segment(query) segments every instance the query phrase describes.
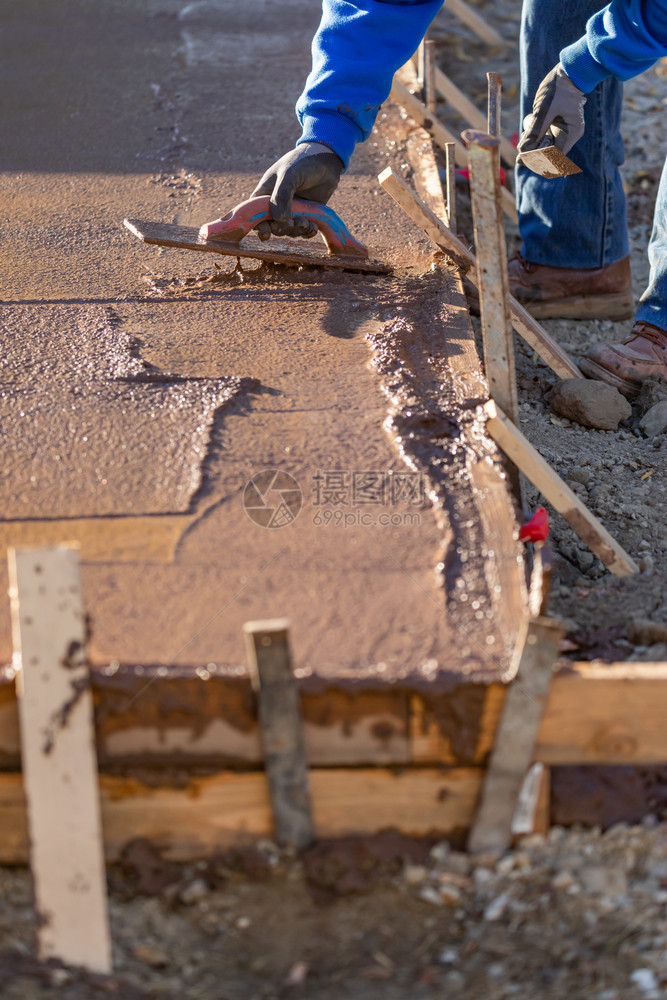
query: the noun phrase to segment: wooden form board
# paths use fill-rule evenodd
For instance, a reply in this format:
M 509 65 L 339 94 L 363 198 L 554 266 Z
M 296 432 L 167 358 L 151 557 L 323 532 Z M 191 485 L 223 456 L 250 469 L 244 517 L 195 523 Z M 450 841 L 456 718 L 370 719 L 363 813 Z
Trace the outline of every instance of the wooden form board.
M 310 769 L 310 780 L 316 829 L 319 835 L 365 832 L 392 824 L 415 834 L 428 829 L 461 830 L 472 822 L 486 762 L 494 742 L 508 687 L 500 683 L 487 686 L 468 684 L 460 702 L 456 692 L 410 695 L 410 765 L 393 771 L 378 767 Z M 532 757 L 547 766 L 570 764 L 664 764 L 667 759 L 667 663 L 569 664 L 554 675 Z M 104 839 L 107 858 L 112 860 L 131 836 L 148 836 L 183 859 L 270 834 L 272 821 L 268 785 L 263 772 L 235 773 L 227 771 L 210 778 L 193 778 L 185 789 L 149 788 L 132 778 L 100 777 Z M 20 774 L 0 772 L 0 863 L 25 863 L 27 856 L 26 802 Z M 456 721 L 466 705 L 472 714 L 462 724 Z M 473 739 L 460 733 L 459 725 L 474 729 Z M 463 742 L 468 766 L 461 766 Z
M 564 517 L 580 537 L 611 572 L 618 576 L 632 575 L 639 571 L 638 566 L 591 512 L 542 457 L 522 433 L 494 402 L 490 401 L 485 407 L 488 417 L 487 430 L 509 458 L 527 477 L 560 514 Z
M 307 751 L 309 767 L 404 766 L 442 763 L 447 766 L 484 765 L 491 751 L 507 688 L 504 683 L 482 684 L 463 682 L 444 691 L 422 692 L 396 689 L 366 693 L 343 693 L 323 686 L 319 696 L 306 695 L 311 716 L 330 717 L 332 705 L 340 698 L 336 723 L 309 723 L 315 753 Z M 667 762 L 667 663 L 562 663 L 554 677 L 536 745 L 535 760 L 550 765 L 579 764 L 658 764 Z M 108 743 L 108 707 L 102 699 L 102 711 L 97 721 L 97 740 L 104 768 L 166 764 L 186 768 L 202 765 L 218 769 L 235 766 L 259 767 L 262 759 L 258 728 L 247 724 L 248 742 L 234 744 L 234 730 L 202 711 L 198 726 L 184 727 L 176 680 L 162 697 L 159 679 L 146 693 L 147 700 L 156 699 L 143 721 L 129 716 L 125 730 L 121 715 L 112 729 L 121 739 Z M 5 772 L 18 770 L 18 713 L 13 688 L 2 687 L 0 703 L 0 759 Z M 212 697 L 210 682 L 199 681 L 203 701 Z M 96 700 L 105 694 L 93 674 L 93 692 Z M 389 730 L 394 733 L 386 748 L 378 735 Z M 183 681 L 183 700 L 189 699 L 188 682 Z
M 572 765 L 651 765 L 667 763 L 667 663 L 573 663 L 554 674 L 536 740 L 533 760 L 549 766 Z M 460 731 L 441 722 L 447 708 L 447 703 L 415 694 L 412 698 L 410 756 L 413 764 L 462 764 L 463 758 L 459 747 L 464 743 Z M 483 765 L 492 751 L 508 687 L 494 683 L 486 689 L 477 702 L 472 735 L 465 740 L 465 762 L 471 765 Z M 465 699 L 455 705 L 476 703 L 467 700 L 474 692 L 469 688 Z
M 446 0 L 444 8 L 456 16 L 482 40 L 492 47 L 505 47 L 508 43 L 481 15 L 464 0 Z
M 89 673 L 86 660 L 85 616 L 83 609 L 77 548 L 61 546 L 52 549 L 10 550 L 10 590 L 14 647 L 22 661 L 17 679 L 21 725 L 23 776 L 27 799 L 36 908 L 40 918 L 37 932 L 41 959 L 55 958 L 103 973 L 111 970 L 111 953 L 107 909 Z
M 108 862 L 117 859 L 124 845 L 133 837 L 147 837 L 171 859 L 187 860 L 208 855 L 235 845 L 271 835 L 272 819 L 267 782 L 263 772 L 240 774 L 227 773 L 205 778 L 193 778 L 186 788 L 153 788 L 130 779 L 102 776 L 100 780 L 105 853 Z M 425 768 L 405 770 L 397 773 L 381 769 L 314 770 L 310 775 L 315 827 L 319 837 L 371 833 L 393 826 L 416 836 L 436 831 L 445 834 L 466 828 L 472 820 L 479 792 L 482 770 Z M 25 864 L 28 853 L 25 800 L 20 775 L 0 775 L 0 864 Z
M 476 259 L 462 241 L 458 239 L 401 178 L 396 175 L 391 168 L 386 168 L 378 177 L 379 183 L 429 237 L 436 245 L 442 249 L 465 271 L 472 282 L 477 285 Z M 510 310 L 514 328 L 552 370 L 561 378 L 583 377 L 582 373 L 563 349 L 547 332 L 514 298 L 510 295 Z
M 502 852 L 510 846 L 514 818 L 522 789 L 532 763 L 536 738 L 546 703 L 554 664 L 557 660 L 559 643 L 565 633 L 565 626 L 549 618 L 536 618 L 527 622 L 517 673 L 507 692 L 482 790 L 479 809 L 476 814 L 468 843 L 469 850 L 476 852 L 495 851 Z

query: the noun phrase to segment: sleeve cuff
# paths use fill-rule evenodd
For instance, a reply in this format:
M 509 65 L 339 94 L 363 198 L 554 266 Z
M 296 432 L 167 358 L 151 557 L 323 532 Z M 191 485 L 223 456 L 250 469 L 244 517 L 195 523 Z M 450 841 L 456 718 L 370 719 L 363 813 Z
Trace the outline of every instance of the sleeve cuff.
M 593 58 L 588 46 L 587 37 L 584 36 L 574 43 L 564 48 L 560 54 L 560 61 L 568 76 L 575 86 L 585 93 L 590 93 L 598 84 L 612 74 Z
M 297 143 L 312 142 L 319 142 L 325 144 L 335 152 L 343 162 L 346 170 L 356 145 L 364 139 L 360 128 L 348 118 L 338 113 L 324 110 L 319 110 L 312 114 L 304 115 L 302 119 L 302 134 Z

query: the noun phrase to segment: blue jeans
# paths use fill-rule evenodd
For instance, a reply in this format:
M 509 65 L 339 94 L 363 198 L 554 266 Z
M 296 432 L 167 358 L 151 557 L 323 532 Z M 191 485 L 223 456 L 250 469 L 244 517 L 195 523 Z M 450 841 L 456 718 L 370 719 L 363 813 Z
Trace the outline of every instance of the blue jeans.
M 517 170 L 517 196 L 523 256 L 530 261 L 548 266 L 584 269 L 604 266 L 624 258 L 629 253 L 625 199 L 619 169 L 624 159 L 624 147 L 620 132 L 622 84 L 610 77 L 588 94 L 585 110 L 586 133 L 569 154 L 583 172 L 567 178 L 547 180 L 520 166 Z M 590 16 L 606 4 L 600 0 L 523 0 L 520 53 L 522 85 L 521 118 L 531 111 L 534 95 L 541 80 L 559 60 L 560 49 L 581 37 Z M 667 164 L 658 191 L 649 255 L 651 268 L 649 285 L 641 299 L 636 317 L 667 330 Z

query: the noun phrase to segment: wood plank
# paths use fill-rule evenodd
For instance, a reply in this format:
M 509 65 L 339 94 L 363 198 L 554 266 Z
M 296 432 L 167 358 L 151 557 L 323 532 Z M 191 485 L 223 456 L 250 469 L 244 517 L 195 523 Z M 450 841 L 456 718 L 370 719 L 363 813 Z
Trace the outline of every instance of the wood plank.
M 236 774 L 228 772 L 205 778 L 193 778 L 186 788 L 149 787 L 133 779 L 104 776 L 100 779 L 105 852 L 108 861 L 117 860 L 124 845 L 134 837 L 148 837 L 173 860 L 190 860 L 271 835 L 272 822 L 267 783 L 262 772 Z M 376 769 L 313 770 L 310 774 L 315 823 L 318 836 L 324 837 L 371 833 L 392 826 L 412 835 L 459 833 L 471 823 L 481 783 L 482 772 L 478 769 L 406 769 L 399 773 Z M 25 802 L 20 775 L 0 775 L 0 864 L 25 864 L 28 854 Z
M 391 168 L 386 168 L 378 177 L 379 183 L 423 230 L 435 244 L 445 251 L 466 273 L 468 278 L 477 286 L 478 282 L 475 257 L 458 237 L 448 229 L 404 181 L 395 174 Z M 560 378 L 583 377 L 582 373 L 567 354 L 537 321 L 510 295 L 510 306 L 514 328 L 542 359 Z
M 318 697 L 311 693 L 301 694 L 311 726 L 319 731 L 321 766 L 420 765 L 483 766 L 491 750 L 506 692 L 505 683 L 461 685 L 467 693 L 461 701 L 458 688 L 430 695 L 404 692 L 395 709 L 388 693 L 368 692 L 360 703 L 351 694 L 324 688 Z M 568 660 L 554 678 L 534 757 L 546 764 L 657 764 L 667 760 L 667 663 L 573 663 Z M 142 731 L 134 718 L 117 730 L 104 701 L 96 730 L 105 766 L 159 764 L 188 768 L 191 763 L 223 768 L 235 759 L 258 767 L 260 760 L 258 729 L 247 729 L 248 755 L 237 754 L 238 737 L 230 727 L 204 723 L 200 736 L 180 707 L 191 699 L 190 679 L 176 678 L 148 710 L 148 716 L 161 719 Z M 0 766 L 5 770 L 18 770 L 17 740 L 18 718 L 15 697 L 8 684 L 0 687 Z M 201 702 L 217 701 L 210 681 L 200 681 Z M 461 754 L 461 733 L 475 731 L 473 750 Z M 129 752 L 123 755 L 123 742 L 107 744 L 110 734 L 127 732 Z M 381 757 L 385 733 L 389 733 L 388 757 Z M 349 730 L 349 748 L 337 749 L 345 740 Z M 438 720 L 447 717 L 449 724 L 445 728 Z M 189 742 L 194 739 L 193 752 L 188 755 Z M 409 711 L 405 710 L 403 698 L 409 699 Z M 330 749 L 324 748 L 330 731 Z M 160 690 L 158 681 L 149 690 Z
M 518 424 L 518 400 L 513 333 L 511 327 L 506 242 L 500 202 L 499 162 L 499 142 L 494 136 L 469 130 L 462 135 L 467 144 L 470 165 L 472 206 L 477 254 L 476 258 L 481 317 L 485 372 L 491 396 L 514 422 Z M 495 107 L 494 92 L 490 88 L 490 107 Z
M 292 667 L 288 641 L 289 623 L 285 618 L 277 620 L 248 622 L 244 624 L 244 633 L 253 687 L 257 695 L 260 729 L 273 816 L 275 837 L 279 845 L 300 850 L 314 840 L 314 833 L 302 723 L 296 683 Z
M 565 633 L 565 628 L 561 623 L 549 618 L 536 618 L 527 622 L 516 675 L 507 692 L 487 772 L 484 781 L 480 802 L 468 843 L 468 849 L 473 852 L 503 852 L 510 846 L 514 819 L 523 785 L 533 760 L 536 737 L 543 714 L 550 685 L 553 667 L 558 655 L 559 644 Z
M 523 434 L 492 400 L 484 406 L 488 416 L 487 427 L 488 432 L 506 454 L 552 505 L 568 522 L 578 535 L 611 572 L 618 576 L 638 574 L 638 566 L 601 523 L 548 464 Z
M 249 234 L 239 244 L 200 236 L 198 228 L 137 219 L 124 219 L 124 225 L 132 234 L 147 244 L 219 254 L 239 258 L 249 258 L 290 265 L 322 267 L 375 274 L 388 274 L 393 270 L 390 266 L 381 262 L 357 257 L 318 252 L 304 247 L 297 242 L 273 238 L 266 244 L 253 234 Z
M 569 663 L 554 675 L 542 721 L 538 732 L 533 759 L 550 766 L 567 765 L 664 764 L 667 759 L 667 731 L 664 721 L 667 716 L 667 663 Z M 412 695 L 411 759 L 415 765 L 428 766 L 439 762 L 448 766 L 462 762 L 457 747 L 460 737 L 457 727 L 452 725 L 449 703 L 459 706 L 455 689 L 440 697 Z M 476 719 L 471 716 L 465 721 L 465 730 L 475 729 L 474 746 L 466 761 L 472 765 L 484 765 L 492 749 L 507 690 L 507 685 L 493 684 L 487 687 Z M 469 703 L 469 690 L 460 703 Z
M 487 127 L 487 118 L 476 106 L 440 68 L 436 66 L 434 72 L 435 86 L 440 95 L 458 112 L 469 126 L 484 132 Z M 509 166 L 514 166 L 517 158 L 517 153 L 515 149 L 506 137 L 500 135 L 500 148 L 501 156 Z
M 464 0 L 446 0 L 444 8 L 452 13 L 484 41 L 492 47 L 506 47 L 508 43 L 493 27 Z
M 28 805 L 32 869 L 38 918 L 37 935 L 41 959 L 57 958 L 66 963 L 105 973 L 111 971 L 111 949 L 109 932 L 89 674 L 86 659 L 85 624 L 77 548 L 62 547 L 9 552 L 11 610 L 14 647 L 22 665 L 17 676 L 20 714 L 23 773 Z
M 621 664 L 593 664 L 576 664 L 570 672 L 555 675 L 535 747 L 535 759 L 548 764 L 618 764 L 663 765 L 667 759 L 667 663 Z

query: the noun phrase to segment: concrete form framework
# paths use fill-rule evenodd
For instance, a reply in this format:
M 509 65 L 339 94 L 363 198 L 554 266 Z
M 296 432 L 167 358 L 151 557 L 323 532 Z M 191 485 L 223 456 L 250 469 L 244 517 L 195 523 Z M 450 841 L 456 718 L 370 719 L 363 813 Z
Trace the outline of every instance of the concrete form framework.
M 472 826 L 471 849 L 500 850 L 510 839 L 515 809 L 529 764 L 540 765 L 541 780 L 532 783 L 520 830 L 544 829 L 549 823 L 548 768 L 564 764 L 663 764 L 667 757 L 663 720 L 667 706 L 667 664 L 562 664 L 552 673 L 560 634 L 559 625 L 533 611 L 516 648 L 516 680 L 511 686 L 470 681 L 412 684 L 296 682 L 290 667 L 287 622 L 248 623 L 246 630 L 254 695 L 248 680 L 128 666 L 89 674 L 85 660 L 85 632 L 76 549 L 64 547 L 12 554 L 12 596 L 20 710 L 12 677 L 0 684 L 0 864 L 32 863 L 35 868 L 41 952 L 106 972 L 110 965 L 109 937 L 103 898 L 103 859 L 114 860 L 132 837 L 148 837 L 172 859 L 191 859 L 269 834 L 298 847 L 317 837 L 370 833 L 390 825 L 416 835 L 436 832 L 460 840 Z M 413 137 L 420 146 L 420 182 L 437 219 L 444 216 L 444 204 L 430 145 L 423 134 Z M 491 433 L 506 451 L 513 424 L 497 410 L 489 411 Z M 82 839 L 69 867 L 63 860 L 72 831 Z M 485 772 L 495 776 L 483 788 Z M 53 849 L 63 849 L 54 865 Z

